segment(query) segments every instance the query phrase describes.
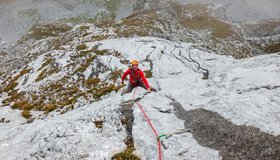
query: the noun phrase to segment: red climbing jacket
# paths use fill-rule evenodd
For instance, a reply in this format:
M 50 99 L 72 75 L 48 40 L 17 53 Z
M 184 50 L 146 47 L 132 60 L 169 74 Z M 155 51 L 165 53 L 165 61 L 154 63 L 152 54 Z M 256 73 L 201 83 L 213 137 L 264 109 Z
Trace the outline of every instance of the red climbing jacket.
M 123 82 L 124 80 L 129 73 L 130 75 L 130 83 L 134 86 L 138 86 L 142 84 L 143 82 L 148 90 L 149 87 L 150 89 L 150 87 L 147 80 L 146 79 L 144 74 L 143 71 L 142 72 L 139 68 L 135 71 L 134 69 L 131 68 L 127 69 L 126 73 L 125 71 L 124 73 L 121 79 L 122 79 Z

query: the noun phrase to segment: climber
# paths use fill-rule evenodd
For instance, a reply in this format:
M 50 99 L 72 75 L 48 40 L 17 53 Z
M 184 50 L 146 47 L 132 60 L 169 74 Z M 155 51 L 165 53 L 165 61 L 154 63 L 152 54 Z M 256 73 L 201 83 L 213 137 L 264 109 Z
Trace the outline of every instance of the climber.
M 124 73 L 121 79 L 121 84 L 124 85 L 124 81 L 127 75 L 129 74 L 130 76 L 130 82 L 128 84 L 127 88 L 123 90 L 122 95 L 128 93 L 130 93 L 135 87 L 139 86 L 145 89 L 150 93 L 152 91 L 157 91 L 154 87 L 150 86 L 144 75 L 143 71 L 138 68 L 138 61 L 136 60 L 132 60 L 131 64 L 132 66 L 132 68 L 127 69 Z

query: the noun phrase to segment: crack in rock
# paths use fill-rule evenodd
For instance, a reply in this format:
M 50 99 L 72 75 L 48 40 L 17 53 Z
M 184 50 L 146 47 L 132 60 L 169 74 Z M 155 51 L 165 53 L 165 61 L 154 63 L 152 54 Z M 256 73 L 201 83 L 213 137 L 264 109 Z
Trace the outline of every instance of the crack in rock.
M 133 112 L 133 106 L 134 102 L 133 100 L 129 100 L 124 102 L 123 101 L 120 105 L 121 107 L 119 110 L 121 113 L 120 117 L 122 125 L 124 125 L 126 129 L 127 133 L 127 137 L 125 141 L 125 143 L 127 146 L 127 147 L 123 152 L 115 154 L 111 159 L 114 160 L 120 160 L 124 159 L 135 160 L 140 160 L 140 158 L 139 158 L 133 154 L 134 149 L 135 150 L 134 146 L 134 142 L 132 132 L 134 119 Z
M 245 92 L 250 92 L 260 90 L 260 89 L 273 90 L 280 88 L 280 85 L 272 86 L 270 85 L 266 85 L 268 86 L 263 86 L 251 88 L 244 90 L 237 90 L 238 94 L 241 94 Z

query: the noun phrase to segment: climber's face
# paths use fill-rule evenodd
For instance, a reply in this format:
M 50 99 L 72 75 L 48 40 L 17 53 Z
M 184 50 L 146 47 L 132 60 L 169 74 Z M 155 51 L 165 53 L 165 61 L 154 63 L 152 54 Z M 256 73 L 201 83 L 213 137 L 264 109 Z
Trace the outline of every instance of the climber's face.
M 139 69 L 138 68 L 138 66 L 139 65 L 136 64 L 132 65 L 132 68 L 135 70 Z

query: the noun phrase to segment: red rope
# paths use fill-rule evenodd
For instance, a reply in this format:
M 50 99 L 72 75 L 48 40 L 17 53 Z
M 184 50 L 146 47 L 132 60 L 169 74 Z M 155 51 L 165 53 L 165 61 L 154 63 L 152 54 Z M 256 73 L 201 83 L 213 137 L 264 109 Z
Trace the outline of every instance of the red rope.
M 140 104 L 140 103 L 136 101 L 135 103 L 136 103 L 144 115 L 151 128 L 155 135 L 157 139 L 158 147 L 159 160 L 162 160 L 161 143 L 160 140 L 157 138 L 159 137 L 158 134 L 152 124 L 150 120 L 145 112 L 143 108 Z M 136 87 L 133 94 L 133 101 L 134 99 L 134 95 L 135 97 L 137 87 Z

